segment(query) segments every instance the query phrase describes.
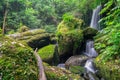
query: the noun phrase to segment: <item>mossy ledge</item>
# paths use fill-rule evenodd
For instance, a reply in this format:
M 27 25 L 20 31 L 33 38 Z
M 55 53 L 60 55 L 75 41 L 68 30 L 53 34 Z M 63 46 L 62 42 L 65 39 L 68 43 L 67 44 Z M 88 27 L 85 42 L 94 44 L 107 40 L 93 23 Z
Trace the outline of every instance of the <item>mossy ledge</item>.
M 85 80 L 83 78 L 76 74 L 74 74 L 67 70 L 63 69 L 53 66 L 49 66 L 48 64 L 44 63 L 45 71 L 47 79 L 48 80 Z

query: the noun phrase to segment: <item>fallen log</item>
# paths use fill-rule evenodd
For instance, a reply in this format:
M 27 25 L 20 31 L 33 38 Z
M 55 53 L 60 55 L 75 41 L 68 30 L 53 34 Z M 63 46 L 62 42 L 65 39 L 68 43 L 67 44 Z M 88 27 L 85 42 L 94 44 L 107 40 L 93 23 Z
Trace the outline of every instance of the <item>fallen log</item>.
M 42 65 L 42 60 L 38 54 L 37 53 L 37 47 L 34 52 L 34 54 L 37 60 L 37 63 L 39 71 L 39 76 L 38 80 L 47 80 L 46 77 L 44 70 L 43 63 Z

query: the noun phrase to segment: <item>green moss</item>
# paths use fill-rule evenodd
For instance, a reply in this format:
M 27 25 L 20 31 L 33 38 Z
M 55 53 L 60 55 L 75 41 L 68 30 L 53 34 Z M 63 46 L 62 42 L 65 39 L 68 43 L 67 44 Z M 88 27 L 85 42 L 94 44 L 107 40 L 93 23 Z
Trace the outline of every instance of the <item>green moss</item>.
M 35 79 L 33 80 L 37 80 L 38 76 L 37 64 L 35 58 L 33 54 L 33 52 L 31 48 L 25 45 L 14 40 L 7 37 L 3 37 L 5 36 L 1 37 L 0 38 L 0 47 L 1 45 L 0 49 L 1 53 L 0 54 L 0 74 L 2 74 L 2 80 L 27 80 L 27 79 L 31 80 Z
M 71 54 L 69 53 L 75 54 L 76 52 L 76 50 L 82 41 L 83 39 L 83 34 L 81 28 L 83 25 L 83 21 L 79 19 L 74 18 L 70 18 L 70 20 L 64 20 L 58 25 L 57 32 L 58 41 L 59 47 L 59 51 L 60 55 L 63 54 L 68 53 Z
M 54 53 L 55 45 L 51 45 L 53 44 L 46 46 L 38 50 L 38 54 L 39 54 L 43 61 L 50 63 L 52 62 L 53 57 Z

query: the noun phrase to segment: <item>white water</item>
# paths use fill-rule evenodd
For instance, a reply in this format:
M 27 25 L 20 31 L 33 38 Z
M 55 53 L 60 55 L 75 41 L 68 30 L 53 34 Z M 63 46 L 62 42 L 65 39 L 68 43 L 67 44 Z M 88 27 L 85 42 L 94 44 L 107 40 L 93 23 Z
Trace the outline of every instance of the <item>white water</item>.
M 84 67 L 86 68 L 88 72 L 91 71 L 89 72 L 95 73 L 96 72 L 96 68 L 95 70 L 93 60 L 92 58 L 94 58 L 98 56 L 98 53 L 95 51 L 94 46 L 94 42 L 92 40 L 88 40 L 86 43 L 86 48 L 85 55 L 87 55 L 90 59 L 87 60 Z
M 99 54 L 95 51 L 94 46 L 94 42 L 90 40 L 89 39 L 86 43 L 86 50 L 85 54 L 89 57 L 97 57 L 98 55 Z
M 97 78 L 95 74 L 98 70 L 96 69 L 94 63 L 93 58 L 97 57 L 98 55 L 99 54 L 95 51 L 94 46 L 94 42 L 90 40 L 89 39 L 86 43 L 86 47 L 85 56 L 86 54 L 89 58 L 86 62 L 84 67 L 86 70 L 87 75 L 88 73 L 89 80 L 97 80 L 94 78 Z
M 100 20 L 100 16 L 99 13 L 102 7 L 101 6 L 100 4 L 98 7 L 97 5 L 97 9 L 96 7 L 93 11 L 91 22 L 90 27 L 94 28 L 95 29 L 100 30 L 100 26 L 98 22 Z
M 88 59 L 86 62 L 85 66 L 83 66 L 87 69 L 87 73 L 91 72 L 95 74 L 97 71 L 95 68 L 94 64 L 93 59 Z

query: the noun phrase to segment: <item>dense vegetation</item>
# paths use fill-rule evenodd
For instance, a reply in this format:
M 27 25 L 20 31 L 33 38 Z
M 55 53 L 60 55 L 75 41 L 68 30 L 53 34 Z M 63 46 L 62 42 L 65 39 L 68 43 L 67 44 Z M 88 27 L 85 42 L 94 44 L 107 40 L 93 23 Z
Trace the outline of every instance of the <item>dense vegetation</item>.
M 120 77 L 120 76 L 118 76 L 120 68 L 119 69 L 120 63 L 120 59 L 119 61 L 120 55 L 120 23 L 119 25 L 120 21 L 120 12 L 119 14 L 120 8 L 120 2 L 119 0 L 115 1 L 116 0 L 111 0 L 107 2 L 105 6 L 100 13 L 101 14 L 106 14 L 106 16 L 104 16 L 101 20 L 101 22 L 105 28 L 102 30 L 101 31 L 95 38 L 95 47 L 97 51 L 98 51 L 100 55 L 96 58 L 96 64 L 99 69 L 100 69 L 102 77 L 103 75 L 105 79 L 114 80 L 118 80 Z
M 32 29 L 37 28 L 43 28 L 47 31 L 50 32 L 54 32 L 56 29 L 56 27 L 58 24 L 62 19 L 63 14 L 68 13 L 69 13 L 75 16 L 75 17 L 84 19 L 86 23 L 86 25 L 89 25 L 91 17 L 90 17 L 92 13 L 92 9 L 93 5 L 88 4 L 90 3 L 93 4 L 94 2 L 94 0 L 88 0 L 90 1 L 82 0 L 45 0 L 16 0 L 3 0 L 2 2 L 1 0 L 0 7 L 0 24 L 1 28 L 4 28 L 6 33 L 8 33 L 10 30 L 10 33 L 12 33 L 21 27 L 25 25 L 26 26 Z
M 98 77 L 107 80 L 119 80 L 120 78 L 119 73 L 120 75 L 120 0 L 2 0 L 0 3 L 0 40 L 0 79 L 5 80 L 37 80 L 39 76 L 37 64 L 37 61 L 34 55 L 34 50 L 38 48 L 38 53 L 44 63 L 45 73 L 48 80 L 85 80 L 80 76 L 86 71 L 80 66 L 71 66 L 69 71 L 55 66 L 60 62 L 64 62 L 71 56 L 76 55 L 82 53 L 85 48 L 85 44 L 87 40 L 94 40 L 94 46 L 99 55 L 98 55 L 94 61 L 96 65 L 97 69 L 99 69 Z M 95 29 L 91 28 L 90 24 L 92 16 L 92 12 L 98 5 L 102 5 L 102 9 L 99 14 L 101 18 L 99 22 L 101 29 L 100 31 Z

